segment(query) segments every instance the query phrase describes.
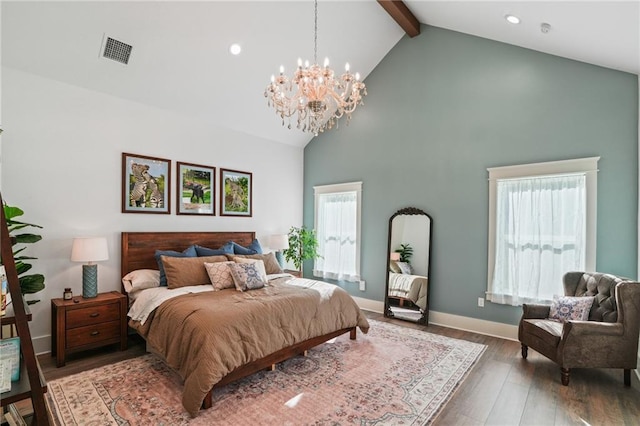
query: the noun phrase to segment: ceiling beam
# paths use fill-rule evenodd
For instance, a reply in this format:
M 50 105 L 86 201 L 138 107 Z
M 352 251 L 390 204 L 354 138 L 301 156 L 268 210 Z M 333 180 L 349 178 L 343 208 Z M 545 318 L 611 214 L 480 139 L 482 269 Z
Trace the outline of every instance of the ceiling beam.
M 410 37 L 414 37 L 420 34 L 420 24 L 418 20 L 404 3 L 402 0 L 377 0 L 378 2 L 386 11 L 400 26 Z

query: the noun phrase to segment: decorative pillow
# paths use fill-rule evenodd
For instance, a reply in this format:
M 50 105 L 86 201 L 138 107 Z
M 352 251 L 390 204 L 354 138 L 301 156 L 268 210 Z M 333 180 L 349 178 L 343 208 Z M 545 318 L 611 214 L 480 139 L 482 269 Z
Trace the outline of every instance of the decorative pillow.
M 570 296 L 558 297 L 556 295 L 550 309 L 549 318 L 550 319 L 561 322 L 565 322 L 571 320 L 579 320 L 586 321 L 589 317 L 589 313 L 595 297 L 568 297 Z
M 402 274 L 412 274 L 412 269 L 409 263 L 396 261 L 395 263 L 400 270 Z
M 262 254 L 263 252 L 260 244 L 258 240 L 254 239 L 248 247 L 244 247 L 236 243 L 237 242 L 230 241 L 221 248 L 223 249 L 237 255 L 243 255 Z
M 271 252 L 270 253 L 262 254 L 237 255 L 229 256 L 231 260 L 237 261 L 237 258 L 244 258 L 251 259 L 262 260 L 264 263 L 266 274 L 278 274 L 283 272 L 275 256 L 275 253 Z
M 159 270 L 145 269 L 136 270 L 129 273 L 122 278 L 122 282 L 125 290 L 128 293 L 136 292 L 143 289 L 152 288 L 160 286 L 160 274 Z
M 169 289 L 177 288 L 187 286 L 212 284 L 211 283 L 204 264 L 205 262 L 214 263 L 227 261 L 226 256 L 188 257 L 190 258 L 178 257 L 161 256 L 162 262 L 166 273 L 167 285 Z
M 228 254 L 233 254 L 233 248 L 226 248 L 225 249 L 226 245 L 218 249 L 213 249 L 206 247 L 195 245 L 195 249 L 198 257 L 207 256 L 223 255 Z
M 264 262 L 261 260 L 257 259 L 245 258 L 237 256 L 234 256 L 234 261 L 237 263 L 250 263 L 255 264 L 261 277 L 262 281 L 267 282 L 268 282 L 268 280 Z
M 397 261 L 391 260 L 390 259 L 389 267 L 390 271 L 396 273 L 401 274 L 402 272 L 400 268 L 397 264 Z
M 231 270 L 229 265 L 235 263 L 230 261 L 223 261 L 225 262 L 208 263 L 204 263 L 204 265 L 210 280 L 215 290 L 220 290 L 228 288 L 234 288 L 235 286 L 231 273 Z
M 157 262 L 160 276 L 160 286 L 167 286 L 167 282 L 163 264 L 161 260 L 161 256 L 176 257 L 196 257 L 197 255 L 195 248 L 195 246 L 190 246 L 182 252 L 172 251 L 168 250 L 166 251 L 156 250 L 155 254 L 155 258 Z
M 264 287 L 266 282 L 262 281 L 259 271 L 255 263 L 234 263 L 229 265 L 236 290 L 241 291 L 256 289 Z

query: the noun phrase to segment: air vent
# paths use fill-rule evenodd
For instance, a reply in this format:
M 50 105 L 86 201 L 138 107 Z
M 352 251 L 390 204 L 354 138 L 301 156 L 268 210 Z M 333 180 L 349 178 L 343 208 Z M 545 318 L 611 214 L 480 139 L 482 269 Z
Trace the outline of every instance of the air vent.
M 103 57 L 125 64 L 129 64 L 128 63 L 132 49 L 132 46 L 123 42 L 107 37 L 103 53 Z

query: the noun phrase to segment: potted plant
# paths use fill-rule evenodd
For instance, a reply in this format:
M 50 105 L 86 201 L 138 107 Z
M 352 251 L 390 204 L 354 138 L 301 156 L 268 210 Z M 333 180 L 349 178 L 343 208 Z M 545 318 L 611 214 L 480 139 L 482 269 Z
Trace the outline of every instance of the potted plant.
M 406 244 L 400 244 L 400 248 L 395 250 L 397 252 L 400 254 L 400 261 L 403 262 L 410 263 L 410 260 L 413 254 L 413 249 L 408 243 Z
M 37 293 L 45 288 L 44 282 L 46 278 L 41 274 L 31 274 L 25 275 L 25 273 L 31 269 L 32 265 L 24 261 L 29 260 L 34 260 L 38 258 L 18 254 L 24 251 L 27 247 L 23 247 L 12 250 L 19 280 L 22 295 Z M 4 203 L 3 207 L 11 240 L 12 246 L 35 243 L 43 239 L 40 235 L 29 233 L 23 233 L 15 234 L 16 231 L 29 227 L 42 228 L 41 226 L 20 221 L 13 219 L 23 215 L 24 211 L 17 207 L 9 206 Z M 31 304 L 39 302 L 39 300 L 30 300 L 26 303 Z
M 317 254 L 318 244 L 314 229 L 307 229 L 304 227 L 292 227 L 288 234 L 289 247 L 284 252 L 285 259 L 293 263 L 297 270 L 302 271 L 302 265 L 305 260 L 312 260 L 320 257 L 318 253 Z

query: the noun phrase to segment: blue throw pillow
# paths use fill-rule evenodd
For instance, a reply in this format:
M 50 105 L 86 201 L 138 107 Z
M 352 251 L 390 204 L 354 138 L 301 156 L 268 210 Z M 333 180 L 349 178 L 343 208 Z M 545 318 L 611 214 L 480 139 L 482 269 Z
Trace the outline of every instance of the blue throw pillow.
M 197 254 L 195 246 L 190 246 L 182 252 L 167 250 L 166 251 L 156 250 L 155 254 L 155 258 L 157 262 L 160 275 L 160 286 L 167 286 L 167 281 L 165 272 L 161 257 L 161 256 L 182 257 L 197 257 Z
M 232 241 L 230 241 L 221 248 L 226 249 L 231 247 L 233 251 L 233 254 L 241 255 L 262 254 L 263 252 L 260 244 L 258 240 L 254 239 L 248 247 L 244 247 Z
M 197 245 L 194 245 L 198 257 L 208 256 L 212 256 L 229 254 L 233 254 L 233 247 L 227 247 L 227 245 L 223 246 L 219 249 L 213 249 Z

